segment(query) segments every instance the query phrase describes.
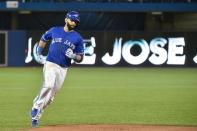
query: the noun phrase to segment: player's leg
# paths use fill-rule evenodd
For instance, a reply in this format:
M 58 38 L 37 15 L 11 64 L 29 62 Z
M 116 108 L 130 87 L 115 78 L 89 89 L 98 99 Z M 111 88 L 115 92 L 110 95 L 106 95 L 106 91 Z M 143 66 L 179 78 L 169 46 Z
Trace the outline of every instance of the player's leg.
M 44 109 L 53 102 L 55 96 L 58 91 L 62 86 L 64 82 L 67 72 L 67 68 L 65 68 L 59 67 L 58 71 L 56 73 L 57 75 L 56 76 L 55 85 L 53 89 L 52 89 L 50 93 L 52 93 L 48 95 L 46 99 L 47 99 L 45 104 L 44 105 L 43 109 Z
M 54 88 L 52 88 L 50 92 L 49 94 L 48 92 L 48 96 L 47 94 L 45 102 L 43 106 L 43 110 L 49 105 L 53 102 L 54 98 L 53 96 L 54 90 Z
M 55 73 L 57 69 L 51 64 L 51 63 L 47 62 L 46 63 L 43 70 L 44 78 L 43 85 L 40 91 L 38 96 L 34 99 L 33 107 L 32 108 L 32 126 L 34 126 L 33 124 L 37 125 L 39 118 L 40 120 L 41 114 L 43 111 L 44 104 L 45 104 L 48 99 L 47 98 L 48 95 L 52 93 L 51 92 L 52 88 L 54 88 L 56 76 Z
M 64 68 L 60 67 L 59 70 L 57 77 L 56 75 L 55 88 L 54 89 L 56 93 L 60 90 L 63 84 L 65 79 L 66 79 L 67 72 L 67 68 Z

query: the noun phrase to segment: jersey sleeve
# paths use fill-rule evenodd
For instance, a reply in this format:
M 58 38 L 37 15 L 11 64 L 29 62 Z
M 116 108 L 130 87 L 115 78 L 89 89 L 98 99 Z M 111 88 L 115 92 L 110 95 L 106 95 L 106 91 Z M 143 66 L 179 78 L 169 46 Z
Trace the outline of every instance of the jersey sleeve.
M 75 50 L 74 48 L 74 53 L 81 54 L 83 55 L 84 53 L 84 45 L 83 40 L 84 39 L 80 38 L 77 45 L 76 46 Z
M 49 41 L 52 37 L 52 32 L 53 28 L 50 29 L 43 34 L 41 38 L 42 41 Z

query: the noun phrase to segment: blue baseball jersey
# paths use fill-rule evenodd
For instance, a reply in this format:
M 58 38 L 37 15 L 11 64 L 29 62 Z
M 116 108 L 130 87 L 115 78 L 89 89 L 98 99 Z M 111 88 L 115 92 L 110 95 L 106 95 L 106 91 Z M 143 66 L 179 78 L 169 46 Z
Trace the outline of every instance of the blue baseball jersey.
M 72 31 L 66 32 L 64 31 L 64 27 L 53 27 L 42 35 L 41 40 L 46 42 L 50 40 L 51 40 L 51 44 L 50 44 L 46 60 L 57 64 L 61 66 L 62 67 L 69 67 L 71 63 L 71 59 L 66 56 L 65 54 L 68 48 L 71 48 L 73 51 L 73 53 L 82 54 L 83 56 L 84 52 L 84 49 L 83 40 L 79 33 L 75 32 L 77 31 Z

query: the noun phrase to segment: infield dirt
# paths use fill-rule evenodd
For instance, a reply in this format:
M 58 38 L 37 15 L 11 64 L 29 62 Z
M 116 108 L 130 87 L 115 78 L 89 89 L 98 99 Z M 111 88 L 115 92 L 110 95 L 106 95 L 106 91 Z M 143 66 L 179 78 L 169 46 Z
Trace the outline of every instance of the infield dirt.
M 26 129 L 22 131 L 197 131 L 197 127 L 187 126 L 163 126 L 145 125 L 52 125 L 54 126 L 49 126 L 36 128 Z

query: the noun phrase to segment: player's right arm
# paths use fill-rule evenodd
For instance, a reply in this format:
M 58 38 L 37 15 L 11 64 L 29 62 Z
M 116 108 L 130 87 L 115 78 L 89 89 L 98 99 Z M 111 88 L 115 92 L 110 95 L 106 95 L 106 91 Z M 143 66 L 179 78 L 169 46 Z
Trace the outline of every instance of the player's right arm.
M 42 40 L 40 40 L 38 46 L 37 51 L 39 55 L 41 55 L 44 48 L 45 48 L 46 44 L 46 42 Z
M 46 59 L 43 57 L 42 52 L 46 45 L 47 41 L 49 41 L 52 37 L 52 32 L 53 28 L 51 28 L 51 29 L 45 32 L 42 36 L 40 40 L 36 49 L 37 54 L 36 52 L 37 56 L 36 58 L 38 63 L 43 64 L 45 63 Z
M 52 32 L 53 28 L 51 28 L 51 29 L 45 32 L 42 36 L 39 42 L 38 49 L 37 47 L 37 52 L 40 56 L 42 52 L 45 47 L 47 42 L 51 39 L 52 39 Z
M 42 52 L 46 44 L 46 42 L 45 42 L 41 40 L 40 40 L 36 48 L 36 55 L 34 56 L 37 62 L 41 64 L 44 64 L 46 62 L 46 58 L 42 55 Z

